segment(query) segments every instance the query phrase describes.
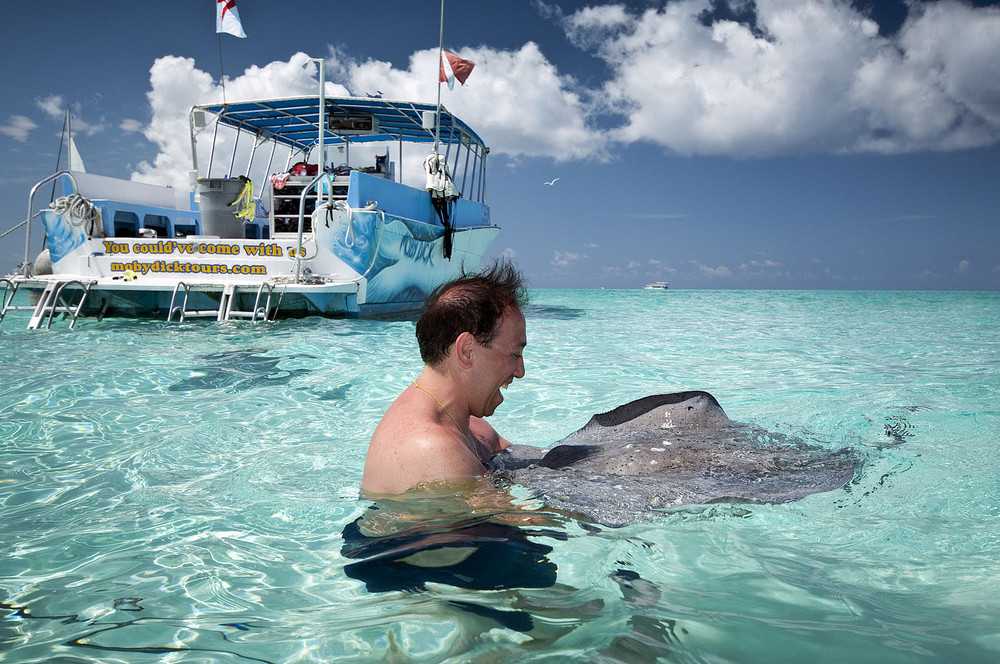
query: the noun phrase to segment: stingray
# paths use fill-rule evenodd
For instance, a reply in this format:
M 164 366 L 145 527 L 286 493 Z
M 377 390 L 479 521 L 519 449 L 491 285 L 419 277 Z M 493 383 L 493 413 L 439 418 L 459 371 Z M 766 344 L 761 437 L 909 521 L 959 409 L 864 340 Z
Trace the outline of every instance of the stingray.
M 855 459 L 849 450 L 827 448 L 731 421 L 713 395 L 702 390 L 647 396 L 594 416 L 586 425 L 547 450 L 527 445 L 513 445 L 494 459 L 494 477 L 535 490 L 549 507 L 570 513 L 590 521 L 614 527 L 653 520 L 657 514 L 687 506 L 720 503 L 782 503 L 801 499 L 811 494 L 838 489 L 854 477 Z
M 297 376 L 310 372 L 310 369 L 281 369 L 278 364 L 290 358 L 309 356 L 301 355 L 282 357 L 263 356 L 263 351 L 251 350 L 234 351 L 213 353 L 199 357 L 206 362 L 200 366 L 188 367 L 192 375 L 177 382 L 168 387 L 168 391 L 190 391 L 208 389 L 225 389 L 229 392 L 239 393 L 260 387 L 271 387 L 285 385 Z

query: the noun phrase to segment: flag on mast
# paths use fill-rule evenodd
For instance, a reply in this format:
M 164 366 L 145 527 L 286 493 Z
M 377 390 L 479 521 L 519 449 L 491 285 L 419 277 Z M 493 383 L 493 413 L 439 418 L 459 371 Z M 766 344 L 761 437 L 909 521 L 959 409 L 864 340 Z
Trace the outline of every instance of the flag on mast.
M 441 64 L 440 69 L 439 82 L 447 82 L 449 89 L 453 89 L 456 78 L 463 86 L 476 63 L 469 60 L 461 58 L 445 50 L 442 50 Z
M 217 0 L 217 33 L 227 33 L 240 38 L 246 38 L 236 6 L 236 0 Z

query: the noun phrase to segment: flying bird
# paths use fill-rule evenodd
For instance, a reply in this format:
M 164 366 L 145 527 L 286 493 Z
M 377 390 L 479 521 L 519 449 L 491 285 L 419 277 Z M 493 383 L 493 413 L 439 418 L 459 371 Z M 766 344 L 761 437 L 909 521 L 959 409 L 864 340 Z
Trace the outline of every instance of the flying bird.
M 561 179 L 557 177 L 549 181 L 544 182 L 545 185 L 551 186 L 555 184 L 555 182 Z

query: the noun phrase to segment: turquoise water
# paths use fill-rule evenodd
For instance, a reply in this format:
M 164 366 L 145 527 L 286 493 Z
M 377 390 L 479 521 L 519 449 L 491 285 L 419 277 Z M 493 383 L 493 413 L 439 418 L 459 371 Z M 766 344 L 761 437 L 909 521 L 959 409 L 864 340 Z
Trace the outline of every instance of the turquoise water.
M 847 487 L 783 505 L 708 506 L 667 513 L 653 523 L 608 530 L 564 519 L 552 533 L 536 537 L 558 569 L 555 586 L 484 592 L 431 583 L 425 591 L 371 593 L 344 572 L 341 530 L 366 510 L 357 493 L 367 441 L 383 410 L 420 370 L 411 322 L 304 320 L 267 324 L 80 321 L 74 330 L 28 331 L 14 313 L 0 327 L 0 662 L 442 662 L 555 661 L 610 662 L 995 662 L 1000 650 L 1000 293 L 953 292 L 536 291 L 528 312 L 527 376 L 510 388 L 493 424 L 515 442 L 548 446 L 584 424 L 591 414 L 651 393 L 701 389 L 713 392 L 732 419 L 828 446 L 852 448 L 861 464 Z M 455 601 L 529 613 L 535 626 L 527 634 L 455 605 Z

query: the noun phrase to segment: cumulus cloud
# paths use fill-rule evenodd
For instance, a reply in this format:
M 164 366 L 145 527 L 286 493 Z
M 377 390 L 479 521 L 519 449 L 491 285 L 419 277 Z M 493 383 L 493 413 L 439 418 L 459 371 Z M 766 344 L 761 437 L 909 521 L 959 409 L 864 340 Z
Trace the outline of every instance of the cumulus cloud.
M 475 68 L 465 86 L 442 90 L 444 105 L 472 125 L 495 154 L 503 154 L 509 157 L 548 157 L 561 161 L 603 155 L 607 139 L 589 120 L 592 109 L 586 100 L 586 92 L 581 90 L 572 77 L 560 74 L 535 43 L 529 42 L 512 51 L 483 47 L 461 49 L 460 56 L 475 61 Z M 425 75 L 437 67 L 437 49 L 427 49 L 412 54 L 407 70 L 394 69 L 390 63 L 372 60 L 350 65 L 346 70 L 351 88 L 356 91 L 382 90 L 385 97 L 405 99 L 433 99 L 436 94 L 436 78 Z
M 549 157 L 559 161 L 604 155 L 605 138 L 588 123 L 589 106 L 576 91 L 573 79 L 559 74 L 534 43 L 529 43 L 514 52 L 481 47 L 461 50 L 461 55 L 476 62 L 474 74 L 464 87 L 442 91 L 445 107 L 468 121 L 491 147 L 492 153 L 515 159 L 521 157 Z M 141 163 L 133 178 L 141 181 L 187 186 L 191 161 L 187 111 L 196 104 L 223 100 L 223 87 L 209 74 L 194 67 L 194 59 L 168 56 L 157 59 L 151 69 L 151 91 L 147 94 L 153 117 L 143 134 L 161 149 L 154 161 Z M 378 91 L 387 99 L 435 99 L 437 79 L 426 74 L 437 66 L 437 49 L 420 50 L 411 55 L 407 69 L 394 68 L 390 63 L 374 60 L 358 62 L 333 48 L 325 62 L 327 95 L 361 95 Z M 287 61 L 247 69 L 242 75 L 226 80 L 225 95 L 228 101 L 314 94 L 316 90 L 316 68 L 305 53 L 296 53 Z M 199 138 L 199 162 L 203 164 L 207 156 L 207 133 Z M 222 150 L 232 149 L 224 142 Z
M 624 119 L 612 134 L 621 142 L 649 141 L 677 153 L 750 156 L 813 152 L 892 152 L 969 147 L 994 143 L 1000 135 L 1000 73 L 994 63 L 1000 60 L 1000 9 L 974 8 L 955 0 L 946 0 L 930 5 L 912 4 L 910 17 L 897 35 L 882 37 L 876 24 L 843 0 L 757 0 L 741 21 L 711 17 L 715 3 L 705 0 L 682 0 L 636 14 L 619 11 L 583 9 L 563 20 L 569 37 L 596 50 L 614 72 L 604 89 L 611 109 L 620 109 Z
M 152 119 L 143 132 L 146 138 L 158 146 L 161 150 L 152 163 L 142 161 L 133 175 L 133 180 L 170 185 L 182 188 L 188 187 L 192 161 L 188 113 L 194 104 L 228 101 L 301 95 L 315 93 L 314 67 L 308 68 L 309 56 L 297 52 L 286 62 L 273 62 L 263 67 L 254 66 L 248 69 L 238 78 L 225 80 L 225 90 L 211 75 L 196 68 L 193 59 L 167 55 L 156 60 L 150 70 L 151 90 L 146 94 L 152 111 Z M 199 164 L 206 163 L 208 156 L 209 131 L 198 136 Z M 327 82 L 326 89 L 330 95 L 346 94 L 347 90 L 342 86 Z M 232 151 L 231 138 L 222 135 L 219 146 L 222 151 Z
M 22 143 L 27 141 L 28 135 L 33 129 L 37 128 L 38 125 L 29 118 L 22 115 L 11 115 L 8 119 L 7 123 L 0 125 L 0 133 Z
M 857 144 L 859 148 L 884 152 L 896 152 L 926 149 L 958 149 L 986 145 L 1000 138 L 1000 73 L 995 65 L 1000 59 L 1000 10 L 994 7 L 976 8 L 950 0 L 934 4 L 913 4 L 913 15 L 906 23 L 895 43 L 883 44 L 876 54 L 857 69 L 849 97 L 857 107 L 865 112 L 865 125 Z
M 543 16 L 559 21 L 571 43 L 606 62 L 608 78 L 590 89 L 552 63 L 534 41 L 510 50 L 483 46 L 459 49 L 458 54 L 477 63 L 466 85 L 443 91 L 443 103 L 477 130 L 495 154 L 516 160 L 539 157 L 556 160 L 605 159 L 619 147 L 642 141 L 681 154 L 763 157 L 782 154 L 891 153 L 965 148 L 993 144 L 1000 138 L 1000 19 L 1000 7 L 973 7 L 959 0 L 911 4 L 907 20 L 895 35 L 882 35 L 877 24 L 846 0 L 762 0 L 726 3 L 722 0 L 676 0 L 637 12 L 624 3 L 595 4 L 565 15 L 556 5 L 537 4 Z M 141 163 L 135 179 L 178 185 L 186 184 L 191 163 L 187 112 L 193 104 L 222 99 L 222 86 L 187 58 L 169 56 L 158 59 L 151 68 L 151 121 L 142 131 L 161 151 L 151 163 Z M 404 68 L 379 60 L 358 61 L 332 47 L 326 60 L 328 94 L 382 93 L 385 98 L 432 99 L 436 96 L 437 49 L 416 50 Z M 316 68 L 302 52 L 288 59 L 252 68 L 225 82 L 227 100 L 312 94 L 316 87 Z M 21 115 L 0 129 L 15 138 L 30 130 Z M 44 99 L 46 113 L 62 108 L 61 98 Z M 679 214 L 661 214 L 658 219 L 680 218 Z M 199 147 L 200 161 L 207 157 L 207 148 Z

